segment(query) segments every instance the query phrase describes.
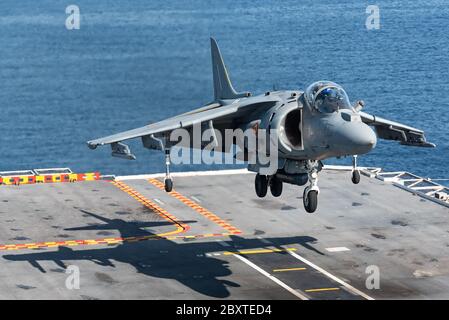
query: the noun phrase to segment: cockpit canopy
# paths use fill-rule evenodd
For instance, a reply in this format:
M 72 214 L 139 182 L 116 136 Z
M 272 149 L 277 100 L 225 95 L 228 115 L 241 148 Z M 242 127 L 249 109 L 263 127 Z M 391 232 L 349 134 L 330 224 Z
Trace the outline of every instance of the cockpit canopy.
M 335 83 L 327 81 L 320 81 L 312 84 L 306 89 L 305 94 L 305 98 L 310 107 L 322 113 L 331 113 L 336 111 L 340 109 L 351 109 L 352 107 L 350 103 L 347 95 L 343 88 L 339 85 Z

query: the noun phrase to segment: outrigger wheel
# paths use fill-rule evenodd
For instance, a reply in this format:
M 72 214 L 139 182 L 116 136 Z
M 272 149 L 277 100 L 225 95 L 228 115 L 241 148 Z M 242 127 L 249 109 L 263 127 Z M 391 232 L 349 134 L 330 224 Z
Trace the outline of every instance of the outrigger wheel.
M 164 182 L 164 187 L 166 192 L 171 192 L 173 188 L 173 180 L 171 179 L 170 172 L 170 166 L 171 162 L 170 157 L 170 150 L 171 149 L 167 148 L 165 150 L 165 156 L 166 172 Z
M 166 193 L 167 192 L 171 192 L 173 188 L 173 182 L 171 178 L 168 178 L 164 180 L 164 185 Z
M 318 191 L 316 190 L 310 190 L 308 186 L 304 189 L 303 198 L 303 202 L 305 210 L 309 213 L 312 213 L 316 211 L 318 203 Z
M 352 167 L 353 165 L 352 173 L 352 177 L 351 179 L 354 184 L 358 184 L 360 181 L 360 172 L 357 168 L 357 155 L 354 155 L 352 159 Z
M 358 184 L 360 181 L 360 171 L 358 170 L 354 170 L 352 173 L 352 181 L 354 184 Z
M 255 190 L 258 197 L 262 198 L 266 196 L 268 188 L 268 180 L 266 176 L 264 175 L 257 174 L 255 178 Z

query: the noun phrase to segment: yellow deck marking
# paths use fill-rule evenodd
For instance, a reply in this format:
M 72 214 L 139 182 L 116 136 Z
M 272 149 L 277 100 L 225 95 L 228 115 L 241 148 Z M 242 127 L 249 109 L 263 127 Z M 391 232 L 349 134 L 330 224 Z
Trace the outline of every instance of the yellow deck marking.
M 135 242 L 154 239 L 165 239 L 167 236 L 181 233 L 186 231 L 190 228 L 188 225 L 181 222 L 174 216 L 169 213 L 134 190 L 124 183 L 116 181 L 111 181 L 112 184 L 132 197 L 169 222 L 176 226 L 176 230 L 160 234 L 135 237 L 128 237 L 125 239 L 120 237 L 112 238 L 93 239 L 83 240 L 73 240 L 55 241 L 20 244 L 8 244 L 4 245 L 0 244 L 0 250 L 16 250 L 25 249 L 48 248 L 53 248 L 63 246 L 97 245 L 102 244 L 107 244 L 108 245 L 129 242 Z M 193 238 L 197 236 L 189 236 Z
M 298 267 L 296 268 L 290 268 L 278 269 L 274 269 L 273 272 L 280 272 L 297 271 L 302 271 L 307 269 L 304 267 Z
M 296 249 L 294 248 L 288 248 L 286 249 L 264 249 L 248 250 L 244 250 L 232 252 L 228 251 L 223 253 L 225 255 L 242 254 L 240 255 L 257 254 L 270 253 L 281 252 L 292 251 L 296 251 Z
M 219 234 L 215 234 L 205 235 L 203 234 L 186 236 L 186 235 L 169 236 L 153 235 L 134 237 L 119 238 L 119 237 L 112 240 L 99 239 L 81 240 L 59 241 L 55 243 L 47 243 L 43 242 L 39 243 L 13 244 L 0 245 L 0 251 L 5 250 L 21 250 L 26 249 L 49 248 L 54 248 L 62 246 L 78 246 L 101 245 L 113 245 L 123 243 L 133 243 L 142 241 L 155 240 L 166 240 L 189 239 L 195 239 L 211 237 L 226 237 L 232 235 L 229 233 L 223 233 Z
M 146 198 L 138 192 L 134 190 L 123 182 L 121 181 L 111 181 L 112 184 L 128 194 L 132 197 L 157 214 L 162 217 L 166 220 L 176 225 L 176 230 L 169 232 L 157 235 L 155 236 L 164 237 L 171 235 L 176 234 L 187 231 L 190 227 L 188 225 L 181 222 L 175 217 L 159 206 L 155 203 Z
M 78 246 L 101 245 L 113 245 L 123 243 L 132 243 L 142 241 L 157 240 L 195 239 L 213 237 L 224 237 L 240 233 L 241 232 L 211 213 L 208 214 L 215 218 L 214 222 L 220 221 L 228 232 L 220 233 L 215 233 L 192 235 L 179 235 L 179 233 L 183 233 L 190 229 L 188 225 L 182 222 L 177 218 L 127 185 L 120 181 L 111 181 L 112 184 L 129 195 L 136 200 L 176 226 L 176 230 L 160 234 L 135 237 L 131 237 L 121 238 L 123 237 L 79 240 L 70 240 L 42 242 L 18 244 L 0 244 L 0 251 L 5 250 L 20 250 L 27 249 L 50 248 L 54 248 L 62 246 Z M 202 211 L 204 216 L 207 210 L 195 204 L 197 209 Z
M 228 232 L 232 234 L 241 234 L 242 232 L 238 229 L 219 217 L 203 207 L 194 201 L 184 196 L 175 190 L 170 191 L 168 194 L 177 199 L 186 205 L 199 213 L 208 219 L 217 224 Z M 155 186 L 160 189 L 165 191 L 164 187 L 164 183 L 156 179 L 149 179 L 148 181 Z
M 315 292 L 332 291 L 336 291 L 341 289 L 339 288 L 319 288 L 317 289 L 308 289 L 304 291 L 307 292 Z

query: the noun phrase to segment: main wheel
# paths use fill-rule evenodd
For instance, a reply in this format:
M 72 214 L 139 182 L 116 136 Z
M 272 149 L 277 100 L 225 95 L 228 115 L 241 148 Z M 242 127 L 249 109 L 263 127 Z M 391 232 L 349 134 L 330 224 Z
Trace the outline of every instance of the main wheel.
M 318 192 L 315 190 L 310 190 L 309 192 L 308 188 L 305 188 L 303 196 L 303 201 L 304 207 L 307 212 L 312 213 L 316 211 L 318 202 Z
M 165 179 L 164 182 L 165 191 L 167 192 L 171 192 L 173 188 L 173 183 L 172 179 Z
M 354 170 L 352 173 L 352 181 L 354 184 L 358 184 L 360 181 L 360 171 L 358 170 Z
M 268 188 L 268 181 L 266 176 L 264 175 L 257 174 L 255 178 L 255 189 L 257 196 L 261 198 L 266 196 Z
M 274 176 L 270 181 L 270 188 L 271 194 L 275 197 L 279 197 L 282 193 L 283 188 L 283 184 L 282 181 Z

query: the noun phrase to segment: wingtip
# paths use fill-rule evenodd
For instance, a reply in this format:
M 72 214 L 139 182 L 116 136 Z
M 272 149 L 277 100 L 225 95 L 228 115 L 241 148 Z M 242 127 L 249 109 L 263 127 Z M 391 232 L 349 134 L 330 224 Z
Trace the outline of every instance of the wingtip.
M 92 142 L 93 141 L 88 141 L 87 144 L 88 147 L 93 150 L 97 148 L 98 145 Z

